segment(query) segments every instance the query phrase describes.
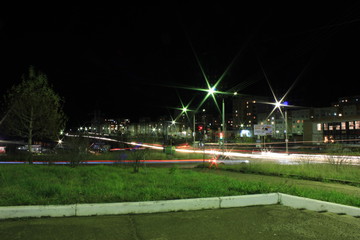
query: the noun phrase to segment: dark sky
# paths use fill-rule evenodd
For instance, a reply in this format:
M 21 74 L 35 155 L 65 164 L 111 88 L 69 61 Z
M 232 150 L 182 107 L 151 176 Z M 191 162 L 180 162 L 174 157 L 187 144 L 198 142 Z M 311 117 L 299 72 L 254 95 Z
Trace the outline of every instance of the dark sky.
M 276 93 L 280 97 L 298 79 L 287 99 L 293 104 L 305 106 L 328 106 L 340 96 L 360 95 L 357 82 L 360 78 L 359 70 L 360 42 L 360 1 L 323 1 L 314 6 L 313 1 L 269 4 L 259 1 L 247 6 L 241 2 L 229 4 L 225 1 L 214 3 L 205 2 L 201 5 L 181 1 L 174 3 L 145 5 L 138 3 L 115 6 L 59 6 L 54 4 L 49 6 L 27 6 L 1 9 L 0 22 L 0 59 L 1 95 L 12 85 L 17 83 L 30 64 L 46 74 L 55 91 L 65 99 L 65 110 L 72 124 L 79 124 L 91 119 L 94 109 L 100 109 L 106 117 L 128 117 L 135 121 L 140 117 L 166 115 L 172 112 L 171 107 L 180 107 L 179 96 L 185 104 L 193 98 L 192 107 L 199 103 L 204 93 L 173 87 L 178 86 L 206 88 L 206 84 L 195 56 L 199 59 L 211 83 L 215 83 L 231 63 L 227 73 L 217 90 L 234 90 L 251 95 L 272 95 L 260 67 L 262 65 Z

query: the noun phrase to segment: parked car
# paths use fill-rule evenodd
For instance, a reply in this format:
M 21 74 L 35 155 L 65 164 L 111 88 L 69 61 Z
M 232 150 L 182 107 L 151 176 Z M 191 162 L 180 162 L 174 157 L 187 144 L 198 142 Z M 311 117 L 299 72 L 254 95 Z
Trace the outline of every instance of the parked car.
M 40 153 L 42 152 L 42 148 L 41 145 L 31 145 L 31 152 L 36 153 Z M 22 151 L 29 151 L 29 147 L 28 146 L 30 145 L 25 145 L 17 147 L 17 150 Z

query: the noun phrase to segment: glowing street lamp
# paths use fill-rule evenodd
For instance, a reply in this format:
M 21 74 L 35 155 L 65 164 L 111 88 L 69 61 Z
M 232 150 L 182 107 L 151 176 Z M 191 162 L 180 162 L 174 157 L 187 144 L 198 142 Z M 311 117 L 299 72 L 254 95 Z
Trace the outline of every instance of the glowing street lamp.
M 214 95 L 214 94 L 216 91 L 215 85 L 214 87 L 209 88 L 208 92 L 210 95 Z
M 275 106 L 272 112 L 276 109 L 279 109 L 280 112 L 283 117 L 285 126 L 285 138 L 286 150 L 286 154 L 288 154 L 288 124 L 287 111 L 285 108 L 285 114 L 282 113 L 281 107 L 285 107 L 288 106 L 288 102 L 286 101 L 282 102 L 280 101 L 276 101 L 273 105 Z

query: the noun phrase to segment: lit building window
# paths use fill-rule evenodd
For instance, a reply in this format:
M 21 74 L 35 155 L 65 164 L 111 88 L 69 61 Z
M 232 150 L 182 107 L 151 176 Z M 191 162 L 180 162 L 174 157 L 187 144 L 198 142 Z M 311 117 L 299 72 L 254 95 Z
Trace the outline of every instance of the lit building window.
M 346 122 L 341 122 L 341 128 L 342 130 L 346 130 Z
M 360 129 L 360 121 L 355 121 L 355 129 Z
M 349 130 L 353 130 L 354 128 L 354 122 L 352 121 L 350 122 L 349 123 Z
M 322 129 L 322 125 L 323 124 L 319 123 L 317 125 L 317 131 L 321 131 Z

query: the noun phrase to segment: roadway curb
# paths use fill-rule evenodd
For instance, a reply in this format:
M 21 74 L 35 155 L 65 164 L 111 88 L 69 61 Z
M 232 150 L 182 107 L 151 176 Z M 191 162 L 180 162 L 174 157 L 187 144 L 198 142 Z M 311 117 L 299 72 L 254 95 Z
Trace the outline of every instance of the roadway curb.
M 219 208 L 219 200 L 218 196 L 213 198 L 206 198 L 171 200 L 156 201 L 136 202 L 111 203 L 95 204 L 78 204 L 76 208 L 76 216 L 108 215 L 127 214 L 153 213 L 160 212 L 183 211 L 197 210 L 206 209 L 215 209 Z
M 151 201 L 141 202 L 104 203 L 94 204 L 51 205 L 47 206 L 18 206 L 0 207 L 0 219 L 24 218 L 31 217 L 58 217 L 81 216 L 106 215 L 133 214 L 182 211 L 210 209 L 215 209 L 264 205 L 270 205 L 279 204 L 293 208 L 304 209 L 315 211 L 326 211 L 341 214 L 347 214 L 353 216 L 360 216 L 360 208 L 311 199 L 279 193 L 270 193 L 268 194 L 260 194 L 236 196 L 218 197 L 174 200 Z
M 278 204 L 279 202 L 279 194 L 277 193 L 270 193 L 268 194 L 259 194 L 249 195 L 233 196 L 219 197 L 220 202 L 219 203 L 219 208 L 223 208 L 242 207 L 250 206 L 263 205 L 269 205 Z
M 345 214 L 356 217 L 360 217 L 360 208 L 345 205 L 328 202 L 317 200 L 306 198 L 280 193 L 279 194 L 279 204 L 286 206 L 287 206 L 298 209 L 304 209 L 321 212 L 324 211 L 340 214 Z
M 0 219 L 22 218 L 33 217 L 43 217 L 47 216 L 52 217 L 60 217 L 75 216 L 76 210 L 76 205 L 74 204 L 72 205 L 48 205 L 42 206 L 44 205 L 38 206 L 18 206 L 0 207 Z

